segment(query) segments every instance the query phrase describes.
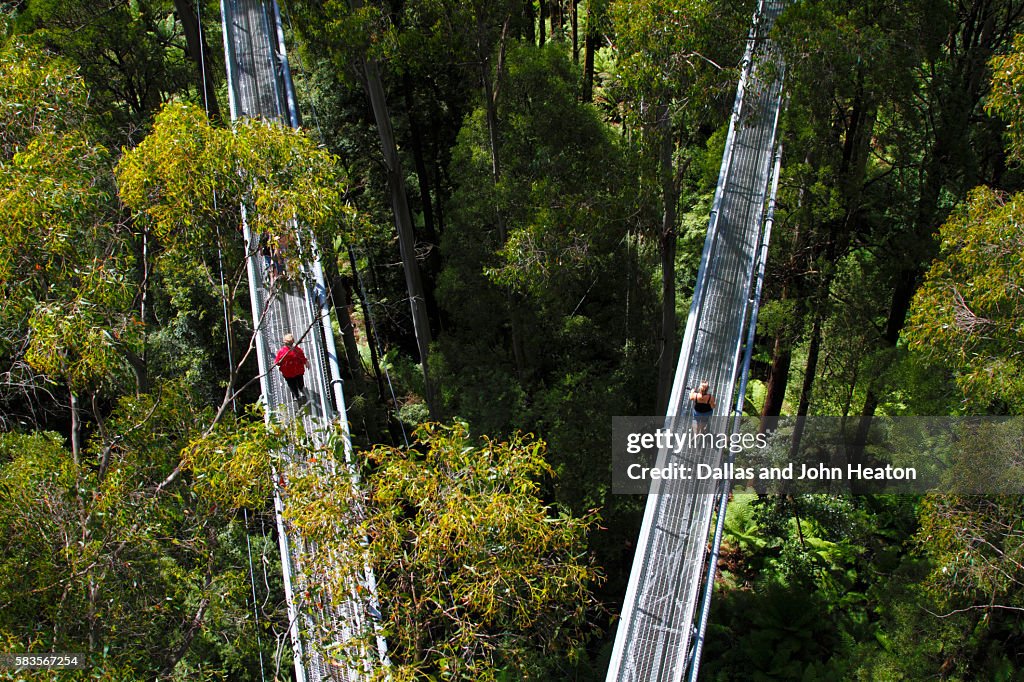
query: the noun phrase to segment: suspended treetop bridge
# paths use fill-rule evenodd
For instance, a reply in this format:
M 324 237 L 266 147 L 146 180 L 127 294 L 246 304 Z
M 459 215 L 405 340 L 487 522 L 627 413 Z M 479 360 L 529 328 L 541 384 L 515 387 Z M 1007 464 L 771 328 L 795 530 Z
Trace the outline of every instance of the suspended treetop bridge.
M 782 63 L 767 34 L 787 0 L 761 0 L 749 35 L 706 238 L 665 422 L 676 429 L 689 428 L 687 388 L 708 379 L 723 408 L 734 405 L 736 429 L 743 401 L 770 232 L 780 156 L 775 139 L 782 98 Z M 608 673 L 607 680 L 672 681 L 697 678 L 728 491 L 724 482 L 672 480 L 656 482 L 650 493 Z M 325 439 L 337 420 L 347 430 L 344 399 L 322 268 L 317 260 L 304 264 L 295 285 L 268 287 L 270 265 L 258 252 L 259 237 L 242 225 L 249 252 L 248 271 L 261 384 L 268 419 L 300 420 L 313 439 Z M 283 452 L 276 475 L 275 506 L 297 681 L 358 680 L 380 665 L 387 665 L 386 648 L 380 637 L 373 652 L 355 643 L 355 635 L 373 627 L 365 594 L 375 592 L 371 572 L 351 576 L 346 593 L 314 602 L 303 596 L 313 587 L 322 596 L 328 589 L 325 578 L 310 567 L 319 550 L 285 522 L 287 477 L 303 467 Z M 275 0 L 220 0 L 232 119 L 258 117 L 297 127 L 301 123 L 285 48 L 280 12 Z M 311 360 L 306 380 L 311 401 L 307 409 L 288 399 L 285 382 L 274 368 L 274 352 L 287 332 L 295 335 Z M 722 462 L 722 451 L 684 450 L 677 454 L 662 451 L 657 465 Z M 345 656 L 328 658 L 325 649 L 343 650 Z M 295 228 L 294 239 L 312 238 Z M 717 515 L 714 538 L 708 542 Z
M 781 156 L 775 142 L 782 99 L 782 61 L 767 35 L 787 0 L 761 0 L 750 31 L 707 232 L 667 412 L 666 426 L 679 432 L 690 427 L 688 389 L 707 379 L 719 401 L 719 410 L 735 415 L 726 428 L 737 429 L 743 405 L 771 225 Z M 655 480 L 649 495 L 606 680 L 610 681 L 665 682 L 697 679 L 728 493 L 728 482 L 713 480 Z M 724 458 L 721 450 L 690 448 L 675 454 L 662 450 L 656 466 L 710 464 L 716 467 Z M 715 534 L 709 543 L 712 520 L 717 515 Z
M 247 225 L 243 206 L 243 233 L 247 246 L 249 287 L 262 392 L 268 419 L 302 423 L 302 433 L 322 447 L 339 423 L 344 432 L 346 460 L 351 453 L 338 355 L 334 340 L 325 281 L 315 244 L 308 244 L 315 257 L 290 275 L 293 282 L 284 283 L 280 277 L 270 286 L 274 261 L 259 249 L 260 239 Z M 275 478 L 275 509 L 297 682 L 362 679 L 375 667 L 387 664 L 385 641 L 377 637 L 375 651 L 366 650 L 355 636 L 373 630 L 373 575 L 368 571 L 350 577 L 344 594 L 333 594 L 327 576 L 313 564 L 321 549 L 301 536 L 284 518 L 289 476 L 304 472 L 304 464 L 286 452 L 280 453 Z M 221 9 L 231 120 L 252 117 L 299 127 L 300 119 L 285 46 L 280 11 L 275 0 L 221 0 Z M 275 370 L 275 352 L 290 332 L 310 361 L 305 377 L 308 405 L 292 400 L 281 373 Z M 294 240 L 313 239 L 296 221 L 288 227 Z M 328 555 L 320 563 L 331 562 Z

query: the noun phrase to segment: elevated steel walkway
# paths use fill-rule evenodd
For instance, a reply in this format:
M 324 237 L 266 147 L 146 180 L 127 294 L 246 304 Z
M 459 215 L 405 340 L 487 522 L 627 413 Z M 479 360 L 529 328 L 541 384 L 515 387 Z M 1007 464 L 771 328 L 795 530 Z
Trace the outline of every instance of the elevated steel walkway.
M 301 272 L 289 272 L 291 282 L 269 287 L 265 261 L 247 224 L 242 224 L 248 252 L 248 274 L 262 392 L 269 417 L 286 422 L 301 421 L 306 435 L 322 446 L 338 420 L 345 431 L 346 460 L 352 455 L 347 430 L 346 410 L 323 273 L 319 260 L 302 265 Z M 286 490 L 289 476 L 302 470 L 303 464 L 282 453 L 282 463 L 275 473 L 275 504 L 297 682 L 362 679 L 375 664 L 387 663 L 385 642 L 378 637 L 376 651 L 366 651 L 351 643 L 355 634 L 369 632 L 374 626 L 368 613 L 376 607 L 364 595 L 374 595 L 373 575 L 368 572 L 351 577 L 346 595 L 330 595 L 326 577 L 313 571 L 311 561 L 320 550 L 289 527 L 282 514 L 288 502 Z M 220 0 L 232 120 L 254 116 L 298 127 L 300 120 L 286 53 L 279 9 L 275 0 Z M 305 408 L 294 402 L 280 373 L 274 366 L 274 357 L 286 333 L 292 333 L 310 361 L 304 380 L 311 403 Z M 293 224 L 294 239 L 311 238 Z
M 736 429 L 743 400 L 771 222 L 770 197 L 774 196 L 779 164 L 775 141 L 781 102 L 783 67 L 768 33 L 787 0 L 761 0 L 749 34 L 719 178 L 665 422 L 678 431 L 691 428 L 689 390 L 706 379 L 718 401 L 717 415 L 735 415 L 735 419 L 716 419 L 716 428 L 729 420 Z M 607 677 L 607 681 L 663 682 L 696 679 L 715 570 L 714 562 L 729 487 L 712 480 L 655 481 L 649 496 Z M 657 467 L 675 463 L 693 468 L 698 463 L 721 464 L 723 451 L 687 449 L 676 455 L 662 450 Z M 717 510 L 720 530 L 711 539 L 711 524 Z

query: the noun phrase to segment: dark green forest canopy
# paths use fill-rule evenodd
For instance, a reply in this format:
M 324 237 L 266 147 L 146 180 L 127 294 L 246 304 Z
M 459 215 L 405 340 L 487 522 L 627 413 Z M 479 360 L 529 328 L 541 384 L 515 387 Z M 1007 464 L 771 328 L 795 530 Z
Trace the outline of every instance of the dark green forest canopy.
M 610 417 L 658 412 L 689 302 L 753 3 L 681 0 L 497 2 L 282 2 L 306 133 L 254 122 L 229 129 L 217 2 L 177 0 L 86 2 L 29 0 L 0 4 L 0 274 L 0 645 L 8 650 L 81 650 L 101 679 L 259 679 L 260 664 L 288 671 L 287 620 L 269 501 L 271 454 L 286 437 L 245 406 L 257 402 L 255 361 L 244 354 L 252 331 L 239 227 L 241 201 L 269 233 L 294 211 L 316 235 L 335 298 L 352 428 L 365 457 L 372 482 L 376 564 L 391 581 L 394 623 L 414 624 L 396 642 L 396 662 L 419 674 L 438 673 L 473 642 L 449 649 L 455 629 L 489 643 L 455 677 L 602 679 L 644 500 L 610 495 Z M 1024 3 L 1010 0 L 791 3 L 774 30 L 787 64 L 783 172 L 746 411 L 751 414 L 871 415 L 1019 414 L 1024 398 L 1020 360 L 1024 238 L 1019 214 Z M 1024 666 L 1019 498 L 812 497 L 737 499 L 731 504 L 703 671 L 714 679 L 1014 679 Z M 401 438 L 426 419 L 426 398 L 375 117 L 366 93 L 367 62 L 378 66 L 411 213 L 432 341 L 429 366 L 446 426 L 428 426 L 410 450 Z M 486 604 L 486 580 L 430 558 L 437 520 L 456 524 L 451 551 L 467 557 L 521 539 L 517 578 L 544 598 Z M 442 601 L 446 583 L 470 594 L 463 630 L 411 595 L 426 588 Z M 502 507 L 476 509 L 489 480 L 481 461 L 495 462 L 513 494 Z M 537 633 L 555 622 L 566 646 L 548 648 Z M 255 555 L 259 607 L 253 612 L 247 542 Z M 496 537 L 466 516 L 473 508 L 494 522 Z M 347 500 L 338 481 L 317 503 Z M 425 566 L 439 572 L 421 583 L 410 576 Z M 495 631 L 515 635 L 492 648 Z M 421 554 L 382 556 L 412 546 Z

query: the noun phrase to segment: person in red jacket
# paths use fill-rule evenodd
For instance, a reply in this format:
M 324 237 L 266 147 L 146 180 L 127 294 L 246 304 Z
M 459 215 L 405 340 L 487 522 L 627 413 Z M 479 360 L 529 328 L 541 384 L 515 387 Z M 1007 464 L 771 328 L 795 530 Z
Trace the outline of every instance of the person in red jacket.
M 302 349 L 295 345 L 295 339 L 292 333 L 287 333 L 283 339 L 283 345 L 275 356 L 275 361 L 287 383 L 293 397 L 296 401 L 303 400 L 309 400 L 304 384 L 304 376 L 305 368 L 309 363 Z

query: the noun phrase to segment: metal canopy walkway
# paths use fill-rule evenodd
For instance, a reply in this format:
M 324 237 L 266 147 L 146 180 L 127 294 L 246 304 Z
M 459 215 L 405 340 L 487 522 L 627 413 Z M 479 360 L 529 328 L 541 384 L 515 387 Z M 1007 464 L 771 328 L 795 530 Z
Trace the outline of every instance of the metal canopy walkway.
M 351 457 L 344 398 L 322 268 L 318 260 L 303 265 L 301 274 L 291 285 L 267 287 L 267 264 L 259 253 L 256 240 L 243 216 L 243 231 L 247 246 L 249 284 L 262 392 L 268 419 L 301 420 L 305 433 L 322 446 L 337 419 L 345 430 L 346 459 Z M 384 640 L 377 638 L 377 652 L 362 651 L 349 640 L 373 627 L 366 614 L 371 603 L 358 594 L 375 594 L 372 574 L 351 577 L 346 595 L 330 595 L 325 576 L 315 574 L 310 561 L 320 550 L 289 527 L 283 516 L 288 476 L 301 470 L 302 464 L 282 453 L 281 465 L 275 473 L 275 507 L 297 681 L 354 680 L 367 676 L 375 657 L 386 663 Z M 232 121 L 245 117 L 258 117 L 299 127 L 299 116 L 285 49 L 280 13 L 275 0 L 220 0 Z M 274 366 L 274 355 L 286 333 L 292 333 L 310 361 L 305 384 L 310 400 L 309 408 L 301 408 L 291 399 L 284 380 Z M 325 658 L 323 651 L 329 647 L 345 660 Z M 294 239 L 304 237 L 296 228 Z M 319 595 L 315 603 L 308 595 Z
M 718 414 L 735 414 L 730 428 L 737 429 L 741 413 L 777 185 L 780 153 L 774 146 L 781 101 L 783 63 L 767 35 L 787 0 L 761 0 L 748 40 L 706 238 L 667 413 L 666 426 L 680 432 L 690 428 L 688 389 L 707 379 L 719 402 Z M 729 484 L 712 480 L 655 481 L 649 495 L 606 680 L 669 681 L 697 678 Z M 675 463 L 693 468 L 698 463 L 721 464 L 722 450 L 688 449 L 676 455 L 661 451 L 657 468 Z M 719 513 L 714 541 L 708 541 L 715 510 Z

